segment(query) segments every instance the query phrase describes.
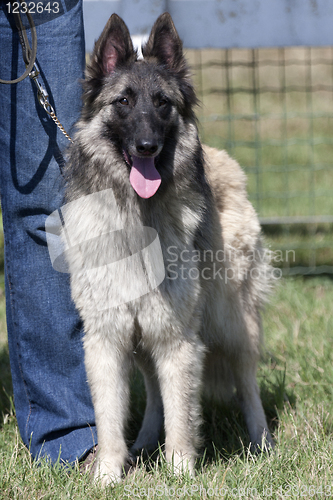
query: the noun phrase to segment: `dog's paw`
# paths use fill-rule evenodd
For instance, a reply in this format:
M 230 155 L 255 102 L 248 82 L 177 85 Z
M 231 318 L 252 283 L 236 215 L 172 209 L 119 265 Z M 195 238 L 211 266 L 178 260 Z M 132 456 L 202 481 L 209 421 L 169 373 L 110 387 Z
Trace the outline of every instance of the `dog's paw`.
M 123 472 L 125 476 L 132 474 L 138 465 L 139 457 L 134 456 L 131 452 L 130 452 L 127 457 L 127 458 L 123 467 Z
M 195 458 L 189 454 L 185 454 L 174 452 L 172 456 L 172 460 L 170 462 L 172 469 L 173 474 L 179 476 L 185 474 L 190 475 L 192 478 L 195 474 Z
M 117 459 L 111 457 L 102 459 L 97 459 L 95 466 L 94 481 L 99 483 L 105 487 L 110 485 L 114 485 L 120 482 L 123 476 L 130 474 L 133 472 L 137 464 L 137 460 L 129 454 L 127 458 L 123 464 Z
M 123 466 L 116 458 L 109 458 L 97 459 L 94 476 L 94 481 L 100 484 L 104 487 L 111 485 L 114 485 L 120 482 L 122 475 Z
M 270 431 L 264 430 L 259 439 L 258 439 L 253 443 L 251 443 L 251 452 L 256 455 L 258 455 L 261 453 L 269 453 L 273 451 L 275 446 L 274 440 L 273 439 L 269 432 Z

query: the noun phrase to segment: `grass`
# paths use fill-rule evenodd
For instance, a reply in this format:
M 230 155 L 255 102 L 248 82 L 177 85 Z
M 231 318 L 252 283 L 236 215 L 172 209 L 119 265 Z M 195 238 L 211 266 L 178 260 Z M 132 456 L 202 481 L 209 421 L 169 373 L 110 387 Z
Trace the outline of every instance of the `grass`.
M 11 404 L 4 392 L 0 396 L 2 410 L 6 408 L 0 432 L 0 499 L 45 499 L 176 498 L 245 498 L 250 499 L 281 498 L 331 498 L 333 494 L 333 340 L 332 336 L 333 322 L 331 311 L 333 295 L 333 281 L 328 278 L 289 278 L 281 280 L 264 314 L 265 346 L 258 373 L 262 399 L 276 443 L 276 450 L 273 454 L 254 457 L 248 450 L 248 438 L 243 419 L 237 408 L 229 408 L 205 402 L 203 431 L 204 443 L 195 478 L 172 476 L 163 461 L 158 464 L 145 462 L 120 484 L 104 491 L 97 485 L 92 484 L 88 476 L 81 475 L 77 467 L 67 471 L 58 465 L 52 468 L 43 460 L 38 464 L 32 462 L 19 437 L 14 413 L 10 410 Z M 132 385 L 136 391 L 132 403 L 132 417 L 129 427 L 129 439 L 133 439 L 142 418 L 144 398 L 141 379 L 137 378 Z M 2 327 L 2 341 L 0 349 L 2 362 L 0 375 L 1 381 L 7 379 L 8 355 Z M 5 391 L 11 395 L 8 385 Z M 3 295 L 0 299 L 3 309 Z

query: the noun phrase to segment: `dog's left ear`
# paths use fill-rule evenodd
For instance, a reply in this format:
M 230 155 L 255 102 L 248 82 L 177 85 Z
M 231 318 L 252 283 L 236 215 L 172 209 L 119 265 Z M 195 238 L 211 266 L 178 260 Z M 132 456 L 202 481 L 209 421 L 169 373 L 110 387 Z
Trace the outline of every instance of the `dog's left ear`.
M 158 17 L 151 31 L 148 41 L 142 49 L 143 57 L 155 57 L 162 64 L 166 66 L 171 70 L 176 71 L 180 70 L 184 64 L 184 59 L 182 47 L 182 43 L 177 32 L 171 17 L 167 12 Z
M 89 76 L 96 77 L 102 77 L 113 72 L 117 66 L 120 66 L 136 60 L 137 55 L 133 48 L 133 46 L 129 31 L 123 20 L 117 14 L 112 14 L 99 38 L 96 42 L 94 48 L 91 58 Z
M 143 46 L 142 51 L 144 58 L 152 57 L 157 59 L 158 63 L 162 65 L 176 76 L 180 90 L 183 96 L 183 102 L 179 104 L 179 109 L 183 116 L 194 118 L 193 107 L 198 102 L 195 94 L 189 69 L 186 62 L 183 52 L 182 43 L 176 30 L 175 26 L 169 13 L 164 13 L 158 18 L 153 27 L 147 43 Z

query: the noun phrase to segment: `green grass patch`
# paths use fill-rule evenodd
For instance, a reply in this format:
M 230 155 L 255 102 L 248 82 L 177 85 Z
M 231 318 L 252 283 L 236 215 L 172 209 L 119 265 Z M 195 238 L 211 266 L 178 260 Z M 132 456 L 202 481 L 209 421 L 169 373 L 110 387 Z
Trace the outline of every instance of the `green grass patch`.
M 58 465 L 50 467 L 45 460 L 34 464 L 20 439 L 14 414 L 9 411 L 4 412 L 0 434 L 0 499 L 58 499 L 191 498 L 244 498 L 248 499 L 285 498 L 331 498 L 333 494 L 333 321 L 332 313 L 333 281 L 327 278 L 289 278 L 280 281 L 264 314 L 265 344 L 258 374 L 263 403 L 276 443 L 275 453 L 255 457 L 248 450 L 248 437 L 243 419 L 237 408 L 204 402 L 203 446 L 201 457 L 198 461 L 196 477 L 174 477 L 161 457 L 157 463 L 149 460 L 143 463 L 118 486 L 104 490 L 92 483 L 88 475 L 81 475 L 77 466 L 67 470 Z M 139 427 L 144 407 L 144 392 L 141 378 L 137 376 L 133 382 L 132 415 L 129 424 L 128 439 L 133 439 Z M 8 364 L 3 331 L 1 349 L 3 356 L 0 373 L 1 385 L 7 376 Z M 8 398 L 3 391 L 0 395 L 2 408 L 11 408 Z M 5 302 L 2 295 L 0 303 Z

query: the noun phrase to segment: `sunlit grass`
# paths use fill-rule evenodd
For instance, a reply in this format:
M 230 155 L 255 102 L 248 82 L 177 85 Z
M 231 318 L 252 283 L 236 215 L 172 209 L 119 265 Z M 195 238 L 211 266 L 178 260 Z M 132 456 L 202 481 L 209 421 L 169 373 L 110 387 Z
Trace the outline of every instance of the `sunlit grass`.
M 255 457 L 248 451 L 248 437 L 243 419 L 238 409 L 205 403 L 204 416 L 202 457 L 198 460 L 196 477 L 173 476 L 161 457 L 157 463 L 149 461 L 141 465 L 119 485 L 104 490 L 91 482 L 89 475 L 81 475 L 77 466 L 72 469 L 63 469 L 59 464 L 52 468 L 44 461 L 37 464 L 32 461 L 19 436 L 14 415 L 6 413 L 0 434 L 0 497 L 8 499 L 48 499 L 171 498 L 241 498 L 256 499 L 293 497 L 298 498 L 330 498 L 333 494 L 333 448 L 333 342 L 332 338 L 333 322 L 331 307 L 333 296 L 333 282 L 329 279 L 288 278 L 280 282 L 264 314 L 265 345 L 258 373 L 258 379 L 264 406 L 276 443 L 275 453 Z M 141 378 L 136 378 L 133 383 L 132 414 L 128 439 L 132 439 L 139 427 L 144 405 L 144 395 Z M 1 393 L 2 407 L 9 407 L 5 397 Z M 3 376 L 3 364 L 0 373 L 1 381 Z

